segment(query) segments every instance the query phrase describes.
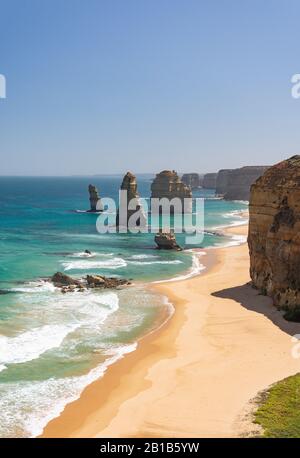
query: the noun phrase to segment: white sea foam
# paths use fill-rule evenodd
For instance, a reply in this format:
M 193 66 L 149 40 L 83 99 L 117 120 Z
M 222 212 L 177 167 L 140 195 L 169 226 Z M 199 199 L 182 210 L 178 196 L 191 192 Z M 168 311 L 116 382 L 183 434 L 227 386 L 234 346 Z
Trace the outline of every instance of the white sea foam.
M 96 256 L 96 253 L 77 252 L 79 253 L 74 253 L 69 255 L 70 257 L 79 258 L 91 258 Z
M 47 281 L 41 280 L 36 280 L 38 281 L 34 281 L 26 283 L 21 287 L 13 288 L 14 293 L 15 292 L 34 293 L 51 292 L 55 292 L 57 289 L 52 283 Z
M 140 254 L 136 255 L 133 255 L 129 258 L 132 259 L 138 260 L 141 259 L 156 258 L 160 257 L 158 255 L 148 254 Z
M 123 259 L 119 257 L 115 257 L 111 259 L 92 261 L 87 261 L 89 260 L 82 261 L 62 262 L 65 271 L 74 270 L 80 270 L 103 269 L 117 269 L 122 268 L 127 266 L 127 262 Z
M 152 282 L 154 283 L 161 283 L 177 281 L 184 280 L 193 277 L 197 275 L 202 271 L 205 270 L 205 266 L 200 262 L 200 258 L 207 254 L 204 252 L 200 252 L 192 250 L 185 250 L 192 253 L 192 265 L 191 267 L 186 274 L 179 275 L 169 279 L 156 281 Z
M 70 254 L 69 257 L 76 258 L 93 258 L 98 256 L 103 257 L 109 257 L 114 255 L 114 253 L 99 253 L 93 252 L 89 253 L 83 252 L 75 252 L 77 253 Z
M 211 247 L 208 248 L 210 249 L 223 247 L 224 248 L 232 246 L 238 246 L 245 243 L 247 240 L 247 236 L 243 235 L 232 235 L 228 241 L 222 243 L 218 243 Z
M 62 342 L 68 334 L 76 329 L 80 324 L 74 324 L 72 325 L 47 325 L 24 332 L 14 337 L 9 337 L 0 335 L 0 363 L 5 365 L 10 364 L 14 364 L 27 362 L 37 358 L 44 353 L 49 350 L 60 346 Z
M 85 375 L 39 381 L 8 383 L 0 387 L 1 434 L 5 437 L 15 437 L 15 424 L 22 430 L 22 436 L 27 437 L 35 437 L 41 434 L 44 428 L 48 422 L 59 415 L 67 404 L 79 398 L 81 393 L 87 385 L 103 376 L 109 366 L 136 349 L 137 343 L 111 349 L 111 356 L 103 363 L 93 369 Z
M 164 265 L 171 265 L 180 264 L 183 262 L 179 260 L 160 260 L 158 261 L 129 261 L 130 264 L 135 265 L 155 265 L 159 264 Z
M 46 324 L 35 328 L 31 330 L 24 331 L 13 337 L 0 335 L 0 372 L 5 369 L 7 364 L 15 364 L 27 362 L 38 358 L 44 353 L 49 350 L 60 347 L 67 336 L 74 331 L 83 326 L 90 326 L 94 328 L 100 327 L 109 315 L 115 312 L 119 307 L 119 300 L 118 296 L 115 292 L 99 293 L 94 293 L 87 291 L 82 293 L 78 292 L 70 293 L 63 295 L 59 293 L 47 297 L 47 311 L 42 311 L 41 315 L 44 320 L 51 321 L 55 320 L 63 322 L 60 324 Z M 35 319 L 39 319 L 39 312 L 34 311 Z M 28 301 L 33 305 L 32 299 L 28 296 Z M 40 299 L 36 298 L 38 304 Z M 22 297 L 26 304 L 26 299 Z

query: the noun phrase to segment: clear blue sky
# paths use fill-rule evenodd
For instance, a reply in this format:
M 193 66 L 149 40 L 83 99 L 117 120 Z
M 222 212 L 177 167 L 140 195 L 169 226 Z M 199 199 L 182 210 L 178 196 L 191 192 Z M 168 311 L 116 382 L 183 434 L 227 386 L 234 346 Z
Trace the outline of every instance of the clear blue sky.
M 300 2 L 296 0 L 216 0 L 0 0 L 0 72 L 7 78 L 7 100 L 0 99 L 0 174 L 49 175 L 120 173 L 130 170 L 134 172 L 152 172 L 167 168 L 184 172 L 193 171 L 204 172 L 250 164 L 271 164 L 300 151 L 300 100 L 291 98 L 291 75 L 300 72 Z

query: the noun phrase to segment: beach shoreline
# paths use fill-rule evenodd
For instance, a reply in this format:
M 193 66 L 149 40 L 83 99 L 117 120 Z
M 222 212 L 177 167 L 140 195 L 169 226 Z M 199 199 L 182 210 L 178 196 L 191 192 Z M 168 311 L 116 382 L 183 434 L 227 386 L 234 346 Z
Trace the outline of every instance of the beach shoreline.
M 184 280 L 148 285 L 168 298 L 175 308 L 173 315 L 166 323 L 143 338 L 135 351 L 108 368 L 105 376 L 86 387 L 78 400 L 66 406 L 61 415 L 48 423 L 41 437 L 239 437 L 253 434 L 256 430 L 251 423 L 244 420 L 249 403 L 259 392 L 274 382 L 299 371 L 300 363 L 291 357 L 291 336 L 300 332 L 300 326 L 296 323 L 287 323 L 273 306 L 270 299 L 259 295 L 249 284 L 249 262 L 247 244 L 236 246 L 206 250 L 205 263 L 210 263 L 200 275 Z M 248 225 L 226 228 L 227 233 L 246 236 Z

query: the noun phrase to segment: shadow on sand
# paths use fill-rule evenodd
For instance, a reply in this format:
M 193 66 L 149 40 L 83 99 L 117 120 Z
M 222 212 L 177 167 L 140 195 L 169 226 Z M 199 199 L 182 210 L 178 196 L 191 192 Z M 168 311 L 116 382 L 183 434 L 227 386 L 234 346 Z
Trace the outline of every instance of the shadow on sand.
M 300 323 L 290 322 L 284 319 L 281 312 L 279 311 L 273 306 L 272 301 L 269 297 L 261 295 L 256 289 L 252 287 L 250 283 L 239 286 L 225 289 L 212 293 L 212 296 L 219 298 L 232 299 L 248 310 L 264 315 L 283 331 L 292 336 L 296 334 L 300 334 Z

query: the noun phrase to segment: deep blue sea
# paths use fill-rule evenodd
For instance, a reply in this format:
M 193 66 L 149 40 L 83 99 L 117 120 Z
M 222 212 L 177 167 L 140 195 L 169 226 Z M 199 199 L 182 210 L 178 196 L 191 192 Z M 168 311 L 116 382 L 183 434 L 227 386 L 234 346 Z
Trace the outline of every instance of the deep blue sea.
M 85 212 L 89 207 L 87 186 L 91 183 L 97 186 L 101 196 L 117 198 L 122 176 L 109 176 L 45 178 L 21 177 L 0 177 L 0 408 L 1 412 L 0 437 L 27 437 L 39 435 L 47 423 L 61 412 L 65 405 L 78 397 L 86 385 L 103 375 L 108 366 L 136 348 L 138 339 L 158 324 L 158 318 L 164 308 L 172 309 L 167 299 L 160 296 L 145 286 L 146 282 L 183 277 L 202 272 L 201 257 L 190 250 L 191 246 L 184 246 L 184 234 L 177 237 L 179 243 L 186 249 L 181 252 L 164 252 L 155 249 L 154 234 L 99 234 L 95 228 L 98 215 Z M 239 243 L 239 237 L 230 238 L 216 234 L 220 227 L 244 223 L 241 214 L 248 207 L 246 202 L 228 202 L 215 198 L 213 190 L 198 190 L 192 194 L 196 197 L 204 197 L 205 233 L 201 248 Z M 58 271 L 62 271 L 79 278 L 91 273 L 134 279 L 134 286 L 120 290 L 91 291 L 63 294 L 45 279 Z M 151 175 L 139 175 L 137 179 L 140 197 L 150 198 Z M 88 257 L 83 254 L 86 249 L 93 254 Z

